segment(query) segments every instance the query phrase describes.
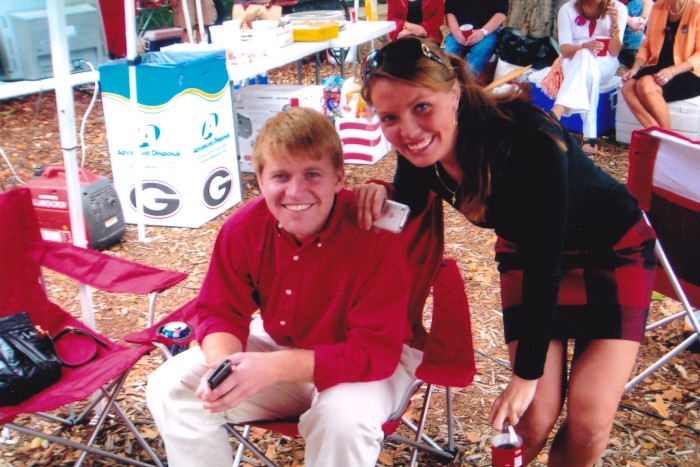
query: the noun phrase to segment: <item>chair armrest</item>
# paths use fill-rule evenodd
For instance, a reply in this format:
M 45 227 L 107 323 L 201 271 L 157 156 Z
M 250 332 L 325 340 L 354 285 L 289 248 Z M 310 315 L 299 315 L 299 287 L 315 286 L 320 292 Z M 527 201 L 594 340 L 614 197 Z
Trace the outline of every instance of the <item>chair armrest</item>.
M 464 283 L 456 262 L 448 258 L 439 268 L 433 287 L 433 313 L 431 326 L 423 352 L 423 359 L 416 371 L 416 377 L 429 383 L 454 387 L 465 387 L 470 385 L 476 372 L 472 339 L 469 304 L 464 288 Z
M 87 285 L 109 292 L 138 294 L 143 295 L 164 290 L 171 287 L 186 278 L 189 274 L 181 272 L 165 270 L 108 255 L 97 251 L 80 248 L 71 244 L 54 242 L 44 242 L 44 247 L 37 251 L 42 255 L 37 261 L 44 266 Z

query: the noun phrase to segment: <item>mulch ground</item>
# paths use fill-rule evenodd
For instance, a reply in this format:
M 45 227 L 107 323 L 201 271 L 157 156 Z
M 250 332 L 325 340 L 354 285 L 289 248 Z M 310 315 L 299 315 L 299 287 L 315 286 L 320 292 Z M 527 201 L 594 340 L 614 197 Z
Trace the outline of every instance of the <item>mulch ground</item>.
M 478 373 L 473 386 L 456 390 L 454 398 L 458 455 L 452 465 L 490 466 L 489 438 L 493 432 L 485 422 L 491 403 L 508 382 L 510 372 L 502 335 L 498 276 L 493 259 L 494 234 L 490 231 L 475 228 L 448 206 L 446 212 L 446 256 L 457 259 L 470 300 Z M 614 424 L 608 449 L 597 465 L 646 465 L 687 466 L 700 465 L 698 438 L 700 427 L 700 375 L 698 354 L 683 352 L 624 396 Z M 147 229 L 148 242 L 138 241 L 135 226 L 129 225 L 121 242 L 108 249 L 109 254 L 156 266 L 186 271 L 190 275 L 183 283 L 163 293 L 159 301 L 159 317 L 172 311 L 194 296 L 205 274 L 211 249 L 219 227 L 227 217 L 228 212 L 196 229 L 153 227 Z M 62 163 L 54 92 L 0 102 L 0 145 L 24 181 L 31 176 L 36 167 Z M 38 438 L 33 439 L 6 430 L 0 433 L 0 466 L 69 465 L 79 456 L 76 452 Z M 146 326 L 147 300 L 143 297 L 110 295 L 95 291 L 94 298 L 98 329 L 116 340 L 126 332 Z M 132 372 L 120 398 L 121 405 L 150 444 L 161 456 L 164 452 L 144 401 L 145 377 L 163 361 L 158 353 L 154 352 L 142 359 Z M 102 108 L 99 101 L 86 121 L 86 168 L 95 173 L 112 176 Z M 253 436 L 267 453 L 283 465 L 303 465 L 303 441 L 254 431 Z M 117 421 L 111 420 L 98 438 L 97 445 L 147 461 L 131 434 Z M 682 338 L 681 324 L 675 324 L 666 329 L 648 334 L 639 357 L 639 367 L 645 367 Z M 594 158 L 597 164 L 621 181 L 626 181 L 628 148 L 608 137 L 601 140 L 601 152 Z M 347 165 L 347 186 L 373 179 L 392 179 L 396 158 L 390 154 L 375 165 Z M 74 283 L 49 272 L 46 276 L 49 296 L 78 316 L 80 311 Z M 445 440 L 447 426 L 442 412 L 444 391 L 438 390 L 428 431 L 439 439 Z M 64 429 L 51 423 L 21 417 L 16 421 L 28 424 L 46 433 L 64 433 L 76 438 L 85 434 L 89 427 L 84 425 Z M 386 444 L 378 465 L 405 465 L 410 452 L 406 446 Z M 93 93 L 91 85 L 75 91 L 76 125 L 78 130 Z M 679 309 L 677 302 L 662 298 L 653 302 L 651 318 L 669 315 Z M 296 68 L 287 67 L 270 73 L 270 83 L 296 83 Z M 259 193 L 254 177 L 242 175 L 244 202 Z M 13 184 L 6 162 L 0 160 L 0 191 L 8 190 Z M 116 465 L 111 461 L 89 456 L 85 465 Z M 313 65 L 304 65 L 305 83 L 312 83 Z M 337 68 L 323 63 L 321 75 L 338 74 Z M 439 465 L 437 461 L 421 454 L 420 465 Z M 546 448 L 533 465 L 546 465 Z M 418 412 L 417 406 L 408 414 L 415 418 Z

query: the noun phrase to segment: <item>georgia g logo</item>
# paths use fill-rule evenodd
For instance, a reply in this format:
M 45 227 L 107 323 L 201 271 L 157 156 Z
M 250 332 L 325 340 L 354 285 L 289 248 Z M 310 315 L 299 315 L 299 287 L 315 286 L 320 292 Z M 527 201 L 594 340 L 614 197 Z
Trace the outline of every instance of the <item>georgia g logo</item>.
M 206 179 L 203 190 L 203 199 L 206 206 L 212 209 L 219 207 L 225 202 L 231 193 L 233 180 L 231 172 L 225 168 L 217 168 Z
M 179 211 L 182 205 L 182 201 L 180 193 L 171 186 L 163 182 L 157 181 L 147 181 L 142 184 L 143 209 L 144 215 L 153 218 L 166 218 L 171 217 Z M 131 207 L 136 211 L 136 186 L 133 186 L 130 191 L 129 199 Z

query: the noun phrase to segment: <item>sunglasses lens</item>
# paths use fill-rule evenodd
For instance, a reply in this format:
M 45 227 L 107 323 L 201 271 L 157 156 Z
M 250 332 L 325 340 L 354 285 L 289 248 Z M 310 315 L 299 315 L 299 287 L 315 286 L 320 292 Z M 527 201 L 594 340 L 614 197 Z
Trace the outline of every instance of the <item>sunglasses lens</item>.
M 363 64 L 361 72 L 361 78 L 363 82 L 367 80 L 372 73 L 381 66 L 381 50 L 373 50 L 366 58 Z
M 372 73 L 379 68 L 383 67 L 390 73 L 404 71 L 422 57 L 428 58 L 444 66 L 443 60 L 432 52 L 429 47 L 418 39 L 413 38 L 392 42 L 381 49 L 371 52 L 367 57 L 362 68 L 361 77 L 363 82 L 367 80 Z

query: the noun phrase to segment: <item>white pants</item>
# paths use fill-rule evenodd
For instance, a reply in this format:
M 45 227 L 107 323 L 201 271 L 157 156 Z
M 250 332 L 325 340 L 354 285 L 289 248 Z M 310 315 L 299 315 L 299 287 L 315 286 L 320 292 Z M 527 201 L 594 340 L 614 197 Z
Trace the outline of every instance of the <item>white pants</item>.
M 563 79 L 555 103 L 564 107 L 564 116 L 569 116 L 576 113 L 581 113 L 583 123 L 582 130 L 584 138 L 597 138 L 597 111 L 601 83 L 607 83 L 615 74 L 619 66 L 617 58 L 612 56 L 598 57 L 588 49 L 581 49 L 570 59 L 562 59 Z
M 300 417 L 299 429 L 306 442 L 305 461 L 306 466 L 375 466 L 383 438 L 382 425 L 397 408 L 414 378 L 415 369 L 422 359 L 422 353 L 405 345 L 400 364 L 391 377 L 380 381 L 361 383 L 344 383 L 317 393 L 312 383 L 282 383 L 275 385 L 250 398 L 236 408 L 220 413 L 210 413 L 202 408 L 202 402 L 189 387 L 195 387 L 207 369 L 203 353 L 199 347 L 192 348 L 168 360 L 149 377 L 147 389 L 147 401 L 165 445 L 169 467 L 201 465 L 212 466 L 231 466 L 233 453 L 224 424 L 228 422 L 241 423 L 245 421 Z M 247 348 L 251 351 L 274 351 L 280 349 L 264 331 L 260 322 L 254 320 Z

